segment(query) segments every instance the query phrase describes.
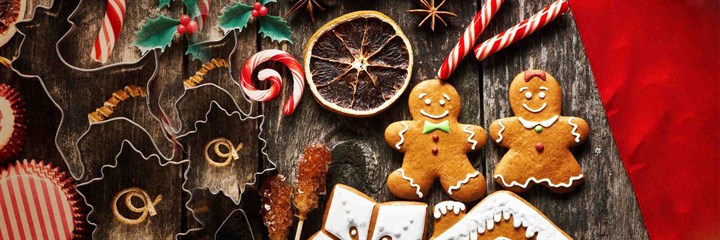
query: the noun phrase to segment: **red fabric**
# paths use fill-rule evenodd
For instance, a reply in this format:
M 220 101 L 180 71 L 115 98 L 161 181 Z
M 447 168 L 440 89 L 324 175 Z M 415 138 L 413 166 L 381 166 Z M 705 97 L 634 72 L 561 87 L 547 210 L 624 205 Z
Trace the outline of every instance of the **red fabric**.
M 720 234 L 720 102 L 720 2 L 716 0 L 654 1 L 639 0 L 571 0 L 570 6 L 586 50 L 620 155 L 632 182 L 650 237 L 654 239 L 694 239 L 717 238 Z

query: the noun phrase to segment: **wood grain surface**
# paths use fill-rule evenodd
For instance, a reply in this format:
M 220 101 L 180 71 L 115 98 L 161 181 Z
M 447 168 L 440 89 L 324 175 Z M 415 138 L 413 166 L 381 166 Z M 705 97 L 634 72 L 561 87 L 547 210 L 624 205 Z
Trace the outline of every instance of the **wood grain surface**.
M 81 190 L 90 203 L 109 202 L 121 185 L 132 182 L 153 191 L 166 192 L 165 201 L 173 204 L 156 233 L 181 232 L 207 227 L 183 237 L 193 239 L 266 239 L 267 231 L 261 223 L 258 184 L 246 186 L 237 182 L 252 182 L 245 172 L 277 168 L 271 174 L 281 173 L 296 182 L 297 161 L 305 145 L 322 142 L 330 147 L 334 158 L 327 181 L 329 186 L 340 183 L 352 186 L 381 202 L 399 200 L 387 191 L 386 176 L 401 165 L 403 156 L 386 145 L 383 136 L 385 128 L 392 122 L 410 119 L 407 104 L 407 93 L 417 82 L 434 78 L 437 69 L 483 1 L 448 0 L 443 9 L 457 13 L 458 17 L 448 19 L 449 27 L 436 26 L 434 33 L 428 26 L 417 28 L 421 18 L 405 11 L 421 7 L 419 1 L 355 1 L 325 0 L 326 11 L 316 11 L 314 24 L 304 10 L 288 15 L 292 2 L 284 0 L 269 4 L 270 13 L 287 19 L 293 31 L 292 44 L 273 42 L 257 33 L 258 25 L 252 22 L 244 31 L 225 34 L 216 27 L 221 10 L 237 0 L 213 0 L 206 26 L 198 40 L 210 49 L 211 57 L 229 60 L 231 68 L 215 71 L 205 76 L 203 86 L 184 90 L 182 81 L 193 75 L 203 63 L 183 54 L 190 41 L 178 35 L 169 49 L 143 56 L 132 44 L 143 21 L 160 13 L 177 19 L 184 9 L 180 1 L 173 1 L 169 8 L 157 9 L 157 1 L 129 1 L 125 24 L 109 63 L 116 66 L 99 70 L 78 70 L 67 66 L 90 69 L 102 67 L 90 59 L 90 48 L 104 13 L 105 1 L 85 0 L 42 1 L 28 0 L 28 22 L 19 24 L 26 36 L 21 50 L 22 35 L 18 34 L 0 50 L 0 55 L 13 60 L 15 70 L 0 68 L 0 82 L 17 88 L 29 104 L 30 136 L 20 158 L 41 159 L 72 173 L 81 183 L 100 176 L 102 165 L 114 165 L 114 158 L 124 146 L 125 153 L 119 155 L 117 168 L 104 168 L 123 181 L 103 181 L 84 185 Z M 619 157 L 571 11 L 529 37 L 480 62 L 468 55 L 450 79 L 462 98 L 461 122 L 488 127 L 492 121 L 513 115 L 509 106 L 507 89 L 514 75 L 528 69 L 543 69 L 556 77 L 563 88 L 563 115 L 583 118 L 590 124 L 590 139 L 573 151 L 585 174 L 585 184 L 569 194 L 557 195 L 539 186 L 519 195 L 534 205 L 571 236 L 580 239 L 644 239 L 648 237 L 633 190 Z M 277 100 L 261 103 L 246 101 L 237 82 L 242 65 L 249 56 L 262 49 L 283 49 L 302 61 L 306 43 L 318 28 L 334 18 L 357 10 L 379 10 L 395 20 L 411 41 L 415 59 L 411 82 L 405 94 L 382 114 L 368 118 L 351 118 L 338 115 L 321 107 L 307 88 L 297 111 L 291 116 L 283 116 L 281 107 L 292 91 L 292 85 L 287 83 Z M 144 154 L 160 154 L 167 161 L 197 160 L 198 149 L 205 140 L 227 134 L 249 149 L 241 154 L 247 160 L 236 165 L 243 170 L 235 179 L 201 168 L 196 170 L 193 163 L 173 166 L 190 166 L 190 175 L 178 167 L 170 167 L 162 174 L 131 170 L 144 165 L 121 160 L 127 155 L 129 160 L 138 158 L 127 152 L 128 142 Z M 553 1 L 507 0 L 481 37 L 486 40 L 528 17 Z M 103 103 L 116 90 L 130 84 L 146 86 L 149 94 L 146 98 L 131 100 L 116 111 L 110 122 L 87 126 L 85 116 Z M 506 151 L 489 141 L 484 149 L 469 155 L 470 161 L 487 179 L 489 193 L 502 189 L 491 179 L 493 168 Z M 106 212 L 98 211 L 93 219 L 106 219 L 107 228 L 98 228 L 107 239 L 124 239 L 129 236 L 170 239 L 173 235 L 132 235 L 116 225 Z M 319 208 L 311 213 L 304 225 L 303 240 L 320 229 L 327 196 L 322 196 Z M 217 106 L 264 118 L 238 121 L 230 119 L 215 107 L 208 116 L 209 122 L 193 131 L 195 122 L 204 119 L 214 101 Z M 189 175 L 194 187 L 216 180 L 231 191 L 216 193 L 200 187 L 183 192 L 183 183 Z M 431 204 L 450 199 L 437 182 L 424 202 Z M 159 121 L 167 121 L 178 137 L 177 142 L 163 133 Z M 278 70 L 289 80 L 289 70 L 277 64 L 262 64 Z M 242 187 L 244 191 L 239 205 L 224 195 L 237 196 Z M 267 144 L 257 139 L 260 128 Z M 76 26 L 73 31 L 66 18 L 71 17 Z M 268 173 L 257 176 L 261 182 Z

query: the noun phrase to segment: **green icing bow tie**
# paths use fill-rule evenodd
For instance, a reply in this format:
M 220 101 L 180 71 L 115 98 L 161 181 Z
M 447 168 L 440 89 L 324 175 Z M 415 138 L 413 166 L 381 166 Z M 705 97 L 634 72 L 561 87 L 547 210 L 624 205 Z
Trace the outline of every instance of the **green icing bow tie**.
M 431 132 L 435 130 L 439 130 L 449 133 L 450 131 L 449 121 L 447 120 L 437 124 L 427 121 L 425 121 L 422 134 L 423 133 L 424 134 Z

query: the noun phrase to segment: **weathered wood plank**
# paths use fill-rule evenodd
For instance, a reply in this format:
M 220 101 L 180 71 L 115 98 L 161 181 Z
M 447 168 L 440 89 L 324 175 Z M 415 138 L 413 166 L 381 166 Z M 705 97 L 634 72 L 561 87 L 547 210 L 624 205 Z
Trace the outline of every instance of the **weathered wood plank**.
M 261 49 L 281 48 L 288 51 L 301 61 L 306 42 L 318 28 L 335 17 L 357 10 L 376 9 L 390 16 L 399 24 L 411 41 L 415 55 L 413 77 L 407 92 L 420 81 L 434 77 L 437 68 L 475 13 L 481 1 L 470 3 L 462 1 L 448 0 L 444 9 L 458 13 L 459 17 L 450 19 L 451 26 L 431 31 L 427 28 L 416 28 L 421 18 L 404 11 L 420 7 L 418 1 L 331 1 L 326 12 L 315 11 L 316 21 L 312 24 L 304 11 L 285 17 L 292 3 L 287 1 L 270 4 L 270 12 L 287 18 L 294 32 L 293 45 L 272 43 L 256 34 L 257 24 L 252 24 L 236 36 L 225 37 L 215 26 L 222 9 L 235 1 L 231 0 L 213 1 L 205 31 L 208 40 L 217 40 L 211 51 L 213 57 L 230 58 L 231 70 L 208 74 L 204 80 L 228 90 L 246 112 L 264 114 L 269 158 L 277 164 L 278 172 L 295 181 L 296 161 L 305 146 L 314 142 L 323 142 L 332 148 L 335 161 L 330 169 L 328 185 L 343 183 L 355 187 L 380 201 L 400 200 L 390 194 L 385 186 L 387 175 L 400 166 L 403 156 L 386 145 L 383 138 L 384 128 L 392 122 L 409 119 L 406 94 L 381 115 L 363 119 L 343 117 L 326 110 L 317 104 L 308 90 L 294 115 L 290 117 L 282 116 L 281 103 L 292 93 L 291 84 L 287 84 L 279 99 L 262 104 L 246 103 L 237 82 L 242 65 L 249 56 Z M 512 116 L 507 99 L 507 88 L 514 75 L 529 68 L 542 69 L 554 75 L 563 86 L 565 115 L 584 118 L 591 126 L 591 139 L 573 151 L 586 175 L 585 185 L 567 195 L 555 195 L 539 186 L 521 195 L 572 236 L 581 239 L 611 238 L 628 239 L 644 239 L 647 235 L 633 191 L 617 152 L 576 27 L 570 13 L 524 40 L 479 63 L 468 56 L 450 80 L 462 97 L 463 111 L 460 121 L 487 127 L 495 119 Z M 169 114 L 173 123 L 188 122 L 209 109 L 207 104 L 185 105 L 178 116 L 173 115 L 174 104 L 183 91 L 182 81 L 195 72 L 201 63 L 182 55 L 190 41 L 177 37 L 173 46 L 160 55 L 160 64 L 150 91 L 155 91 L 149 108 L 152 112 Z M 16 87 L 28 101 L 31 119 L 55 119 L 51 121 L 33 121 L 27 147 L 21 157 L 44 159 L 67 170 L 54 144 L 54 134 L 60 119 L 59 112 L 46 96 L 36 80 L 24 79 L 8 71 L 0 71 L 2 82 Z M 258 216 L 259 202 L 254 188 L 248 188 L 240 206 L 201 190 L 193 191 L 200 199 L 195 206 L 214 211 L 208 217 L 221 218 L 241 206 L 251 221 L 246 229 L 244 215 L 235 212 L 218 236 L 239 238 L 246 237 L 250 228 L 256 237 L 267 234 Z M 89 58 L 88 43 L 94 40 L 104 8 L 104 1 L 85 0 L 81 10 L 85 12 L 74 33 L 62 43 L 61 53 L 71 64 L 83 67 L 98 67 Z M 125 27 L 113 54 L 112 63 L 140 60 L 140 52 L 131 45 L 135 38 L 133 33 L 145 19 L 156 16 L 157 1 L 145 1 L 129 4 Z M 506 1 L 482 38 L 487 39 L 526 18 L 551 2 Z M 501 188 L 490 178 L 495 165 L 506 151 L 489 141 L 484 150 L 469 156 L 475 167 L 485 175 L 491 193 Z M 144 101 L 133 101 L 115 114 L 144 122 L 157 121 L 138 110 L 146 107 Z M 303 238 L 307 237 L 319 229 L 327 197 L 321 197 L 320 208 L 312 213 L 306 223 Z M 170 182 L 148 174 L 146 181 L 156 186 L 171 187 L 175 192 L 181 189 L 181 172 L 176 172 Z M 81 148 L 90 156 L 100 156 L 111 151 L 108 138 Z M 21 70 L 60 69 L 62 62 L 49 63 L 37 57 L 20 65 L 28 67 Z M 47 39 L 47 43 L 35 43 L 38 47 L 22 54 L 41 56 L 45 45 L 55 46 L 50 41 L 58 32 L 42 32 L 32 35 L 37 39 Z M 225 108 L 231 102 L 222 91 L 198 91 L 193 93 L 195 99 L 221 99 Z M 195 226 L 186 210 L 183 222 L 169 223 L 168 227 L 184 231 Z M 450 198 L 436 185 L 425 202 L 436 203 Z M 0 50 L 0 55 L 11 58 L 19 44 L 18 36 Z M 171 7 L 159 11 L 164 14 L 178 18 L 183 10 L 180 2 L 173 2 Z M 93 134 L 99 139 L 104 132 L 123 131 L 120 125 L 107 125 Z M 88 193 L 110 199 L 114 193 L 106 193 L 103 188 L 93 188 Z M 90 101 L 102 103 L 108 95 L 106 91 L 98 91 Z M 50 26 L 63 26 L 64 19 L 48 19 L 41 23 Z M 141 145 L 149 145 L 146 138 L 139 133 L 128 132 Z M 31 0 L 29 6 L 49 5 L 49 0 Z M 89 165 L 104 163 L 108 159 L 92 159 Z M 75 8 L 63 8 L 61 15 L 68 15 Z M 77 5 L 76 1 L 58 1 L 65 5 Z M 178 196 L 172 202 L 179 203 L 187 201 Z M 264 157 L 256 151 L 247 156 Z M 84 112 L 93 110 L 74 108 L 73 111 Z M 114 233 L 113 238 L 123 238 L 122 233 Z M 284 75 L 289 81 L 291 75 L 286 71 Z M 214 233 L 202 232 L 210 238 Z M 217 221 L 209 226 L 220 226 Z M 186 157 L 178 154 L 176 160 Z M 74 94 L 68 90 L 62 94 Z M 129 84 L 137 79 L 128 79 Z
M 261 41 L 263 49 L 281 48 L 292 54 L 302 62 L 302 56 L 307 42 L 312 34 L 323 25 L 334 18 L 354 11 L 372 9 L 379 10 L 396 21 L 410 40 L 414 53 L 414 64 L 412 80 L 404 95 L 382 114 L 368 118 L 353 118 L 341 116 L 323 108 L 315 101 L 309 89 L 304 93 L 303 99 L 296 112 L 290 117 L 283 116 L 280 101 L 264 102 L 262 111 L 268 118 L 267 129 L 272 137 L 268 150 L 270 157 L 278 163 L 279 172 L 290 176 L 291 181 L 296 181 L 296 161 L 306 145 L 316 142 L 325 143 L 333 150 L 334 162 L 331 166 L 328 178 L 328 187 L 338 183 L 343 183 L 354 187 L 379 201 L 400 200 L 388 192 L 386 186 L 387 176 L 402 164 L 402 154 L 393 150 L 385 143 L 383 135 L 386 127 L 392 122 L 410 119 L 407 102 L 407 95 L 414 85 L 423 80 L 434 78 L 437 70 L 470 19 L 474 16 L 478 4 L 456 1 L 447 1 L 445 9 L 458 13 L 459 17 L 450 19 L 450 27 L 446 28 L 436 25 L 436 32 L 432 32 L 427 25 L 422 28 L 416 27 L 422 18 L 405 12 L 407 10 L 421 7 L 418 1 L 345 1 L 336 3 L 324 12 L 316 11 L 314 25 L 303 10 L 289 17 L 289 22 L 293 29 L 293 45 L 284 44 L 280 46 L 265 39 Z M 465 61 L 459 68 L 451 80 L 462 97 L 463 110 L 460 122 L 479 124 L 482 101 L 480 97 L 479 74 L 479 65 L 472 61 Z M 307 238 L 320 229 L 327 196 L 320 199 L 321 203 L 320 207 L 310 214 L 304 226 L 303 238 Z M 437 182 L 428 197 L 423 200 L 429 203 L 436 203 L 449 198 Z M 476 153 L 469 156 L 475 167 L 482 171 L 482 154 Z M 280 4 L 271 9 L 271 13 L 285 14 L 292 4 Z M 281 99 L 286 99 L 291 93 L 291 85 L 287 83 Z M 290 74 L 284 74 L 289 80 Z
M 554 22 L 525 39 L 494 55 L 483 62 L 484 123 L 487 127 L 492 121 L 513 115 L 509 105 L 507 88 L 515 75 L 527 69 L 542 69 L 555 76 L 563 89 L 563 115 L 583 118 L 589 123 L 591 130 L 589 139 L 573 151 L 585 174 L 585 184 L 574 191 L 564 195 L 555 195 L 539 185 L 521 195 L 543 212 L 561 228 L 574 237 L 580 239 L 642 239 L 648 237 L 631 186 L 619 157 L 595 84 L 576 26 L 572 19 L 572 13 L 559 18 Z M 506 1 L 483 36 L 486 39 L 527 18 L 552 2 L 550 1 Z M 492 176 L 492 171 L 506 151 L 495 144 L 490 144 L 486 150 L 486 176 Z M 501 189 L 499 185 L 489 178 L 489 190 L 493 191 Z

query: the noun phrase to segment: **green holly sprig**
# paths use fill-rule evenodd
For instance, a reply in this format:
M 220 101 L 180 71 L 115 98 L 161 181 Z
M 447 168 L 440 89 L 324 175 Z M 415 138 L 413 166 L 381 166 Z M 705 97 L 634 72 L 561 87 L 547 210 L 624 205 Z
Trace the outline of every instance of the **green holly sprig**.
M 258 32 L 274 41 L 280 42 L 285 41 L 292 43 L 291 38 L 292 32 L 286 21 L 277 16 L 268 15 L 268 10 L 265 5 L 272 2 L 278 2 L 275 0 L 259 0 L 259 2 L 255 2 L 253 6 L 237 3 L 225 9 L 220 17 L 219 27 L 223 30 L 226 35 L 229 31 L 237 30 L 242 31 L 248 25 L 251 20 L 257 20 L 260 25 Z M 196 19 L 201 14 L 196 0 L 183 0 L 188 15 L 184 15 L 181 19 L 176 19 L 162 15 L 156 17 L 148 20 L 136 33 L 136 40 L 134 44 L 144 54 L 151 50 L 158 49 L 162 52 L 171 45 L 175 34 L 193 34 L 197 28 L 197 24 L 193 21 L 188 23 L 188 19 Z M 206 49 L 195 44 L 191 44 L 188 48 L 185 54 L 190 55 L 195 59 L 206 61 L 207 56 Z M 159 0 L 158 9 L 165 7 L 170 5 L 170 0 Z
M 273 2 L 278 2 L 275 0 L 260 0 L 255 2 L 253 6 L 237 3 L 225 9 L 220 18 L 219 26 L 226 34 L 231 31 L 236 30 L 242 31 L 245 27 L 246 28 L 251 20 L 255 20 L 259 21 L 260 27 L 257 33 L 260 33 L 274 41 L 280 42 L 285 41 L 292 43 L 291 37 L 292 32 L 287 22 L 278 16 L 268 15 L 266 4 Z

